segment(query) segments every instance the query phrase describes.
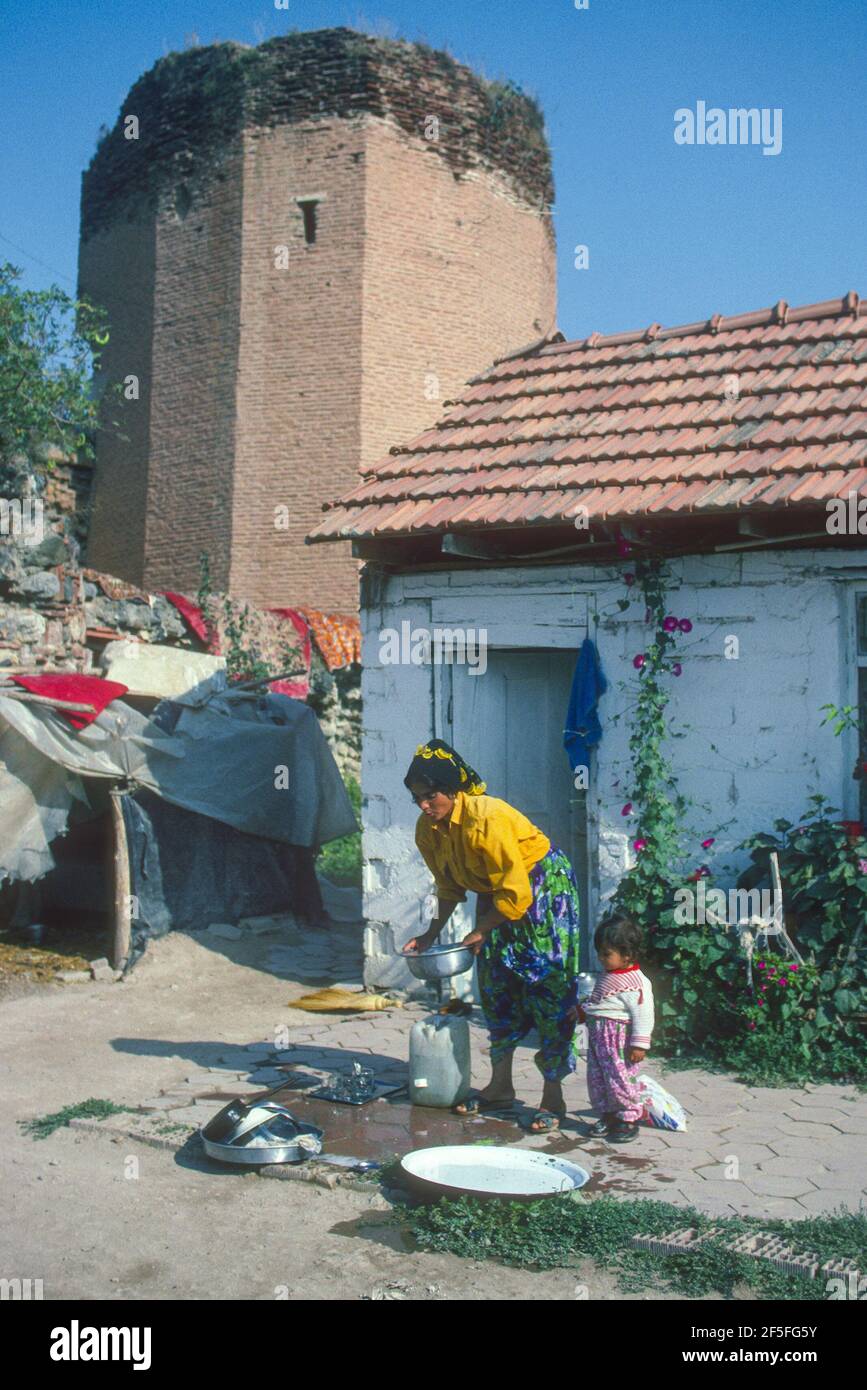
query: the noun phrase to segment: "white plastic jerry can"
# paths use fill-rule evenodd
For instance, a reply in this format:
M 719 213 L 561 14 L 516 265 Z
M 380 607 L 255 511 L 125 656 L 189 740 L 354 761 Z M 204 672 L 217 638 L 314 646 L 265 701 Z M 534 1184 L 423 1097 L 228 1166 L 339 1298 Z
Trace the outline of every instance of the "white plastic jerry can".
M 423 1106 L 449 1108 L 464 1099 L 469 1093 L 471 1080 L 470 1039 L 469 1026 L 466 1019 L 446 1015 L 427 1019 L 414 1024 L 410 1033 L 409 1066 L 409 1091 L 411 1103 Z

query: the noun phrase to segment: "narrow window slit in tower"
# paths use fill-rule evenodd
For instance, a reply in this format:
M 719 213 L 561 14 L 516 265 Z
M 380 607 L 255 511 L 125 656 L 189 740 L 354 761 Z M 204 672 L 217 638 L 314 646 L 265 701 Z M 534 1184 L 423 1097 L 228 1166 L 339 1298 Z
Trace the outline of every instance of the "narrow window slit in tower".
M 298 204 L 302 213 L 304 225 L 305 244 L 311 245 L 315 243 L 317 238 L 317 215 L 318 199 L 299 199 Z

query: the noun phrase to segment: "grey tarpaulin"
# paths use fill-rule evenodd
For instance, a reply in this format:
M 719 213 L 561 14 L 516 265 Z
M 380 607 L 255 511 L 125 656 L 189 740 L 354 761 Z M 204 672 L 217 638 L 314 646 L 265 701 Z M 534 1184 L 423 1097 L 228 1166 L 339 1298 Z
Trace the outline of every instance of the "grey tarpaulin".
M 144 790 L 121 798 L 129 852 L 131 893 L 135 901 L 135 914 L 131 920 L 131 959 L 140 955 L 148 937 L 160 936 L 172 929 L 197 930 L 215 922 L 235 922 L 242 918 L 290 911 L 307 920 L 321 921 L 322 903 L 311 850 L 244 834 L 220 822 L 175 806 Z
M 49 842 L 64 830 L 74 798 L 86 801 L 81 778 L 105 778 L 151 792 L 162 801 L 221 823 L 245 834 L 315 851 L 323 844 L 357 829 L 354 813 L 337 767 L 312 708 L 283 696 L 226 691 L 198 704 L 162 701 L 151 720 L 120 699 L 113 702 L 86 728 L 77 732 L 52 708 L 0 697 L 0 878 L 36 880 L 54 866 Z

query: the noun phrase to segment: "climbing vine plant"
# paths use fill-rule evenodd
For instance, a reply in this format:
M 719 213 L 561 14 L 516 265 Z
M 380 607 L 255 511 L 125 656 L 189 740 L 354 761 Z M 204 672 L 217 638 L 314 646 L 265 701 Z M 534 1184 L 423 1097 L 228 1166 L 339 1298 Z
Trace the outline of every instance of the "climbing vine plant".
M 669 613 L 668 590 L 670 575 L 660 556 L 646 555 L 636 559 L 634 571 L 624 575 L 628 588 L 638 587 L 645 604 L 645 622 L 650 636 L 644 651 L 636 654 L 632 662 L 638 674 L 638 689 L 629 742 L 631 770 L 630 798 L 622 808 L 622 815 L 630 819 L 636 863 L 621 881 L 613 905 L 615 909 L 628 912 L 644 923 L 655 917 L 670 898 L 683 877 L 675 871 L 683 856 L 683 822 L 688 803 L 679 791 L 667 752 L 668 729 L 667 712 L 670 695 L 670 679 L 682 675 L 682 663 L 676 659 L 677 637 L 692 630 L 691 620 Z M 621 541 L 622 553 L 629 554 L 630 546 Z

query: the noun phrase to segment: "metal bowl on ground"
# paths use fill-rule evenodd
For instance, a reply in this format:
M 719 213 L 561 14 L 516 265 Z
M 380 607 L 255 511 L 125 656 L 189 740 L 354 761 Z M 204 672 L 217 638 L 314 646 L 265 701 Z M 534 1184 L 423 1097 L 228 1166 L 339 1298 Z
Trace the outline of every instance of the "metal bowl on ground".
M 416 1150 L 404 1156 L 400 1165 L 407 1186 L 418 1196 L 430 1199 L 468 1195 L 483 1199 L 497 1198 L 527 1202 L 578 1190 L 589 1181 L 590 1173 L 565 1159 L 513 1146 L 455 1145 Z
M 475 958 L 472 950 L 457 943 L 447 943 L 436 945 L 421 953 L 411 953 L 403 956 L 411 972 L 416 978 L 434 981 L 452 977 L 471 969 Z
M 321 1152 L 324 1132 L 316 1126 L 296 1120 L 288 1109 L 276 1102 L 264 1101 L 245 1103 L 239 1099 L 229 1103 L 202 1128 L 200 1133 L 206 1153 L 219 1161 L 245 1165 L 258 1165 L 300 1162 Z

